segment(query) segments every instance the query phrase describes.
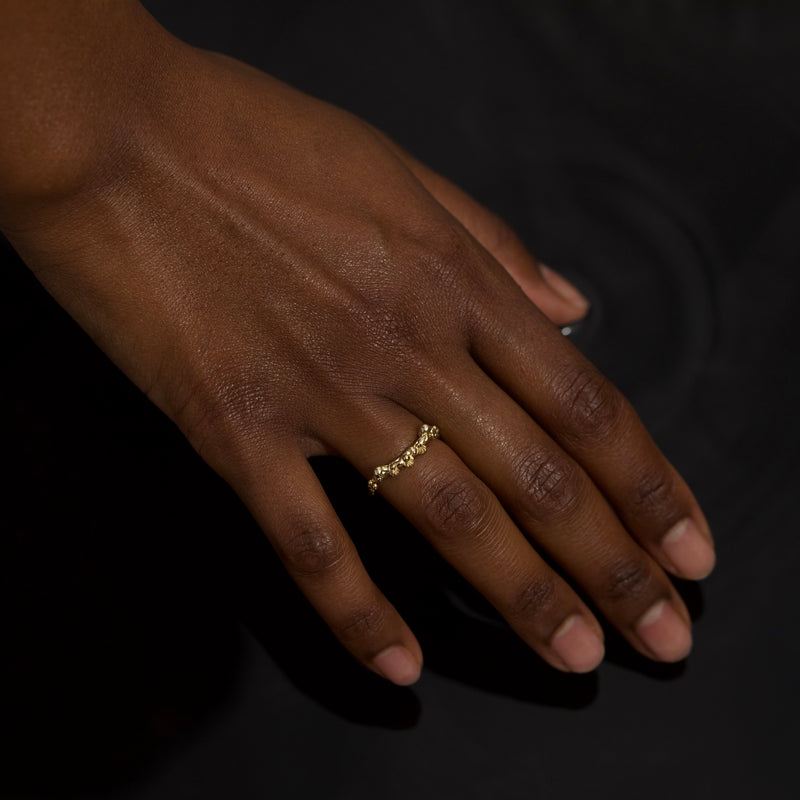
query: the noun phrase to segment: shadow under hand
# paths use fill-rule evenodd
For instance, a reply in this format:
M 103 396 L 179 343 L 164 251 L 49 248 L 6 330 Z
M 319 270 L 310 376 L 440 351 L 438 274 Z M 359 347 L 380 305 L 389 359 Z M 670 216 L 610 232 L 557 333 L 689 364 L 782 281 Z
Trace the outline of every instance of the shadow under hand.
M 252 526 L 237 544 L 237 613 L 263 649 L 297 688 L 329 711 L 355 723 L 393 729 L 405 729 L 415 725 L 420 715 L 420 703 L 412 689 L 397 687 L 366 669 L 343 648 L 291 580 L 261 531 Z
M 549 667 L 517 637 L 478 593 L 444 562 L 412 527 L 382 499 L 368 497 L 362 478 L 352 469 L 333 459 L 317 459 L 315 469 L 346 528 L 355 542 L 371 576 L 397 607 L 421 641 L 427 669 L 482 690 L 542 705 L 576 708 L 590 704 L 597 691 L 597 675 L 566 675 Z M 482 610 L 470 614 L 467 604 Z
M 4 474 L 3 487 L 9 491 L 0 523 L 0 597 L 4 609 L 0 658 L 0 794 L 21 797 L 83 797 L 130 783 L 211 719 L 235 684 L 240 660 L 240 634 L 202 582 L 212 572 L 196 542 L 202 516 L 209 508 L 197 490 L 214 477 L 182 443 L 170 444 L 170 426 L 108 365 L 89 363 L 102 358 L 70 342 L 72 329 L 65 325 L 52 347 L 52 374 L 35 360 L 20 385 L 21 405 L 13 411 L 17 424 L 6 439 L 17 469 Z M 57 385 L 77 386 L 76 394 L 45 410 Z M 115 407 L 113 420 L 102 415 L 104 401 Z M 59 361 L 73 381 L 60 384 Z
M 426 667 L 444 676 L 494 694 L 502 695 L 538 705 L 576 709 L 592 704 L 599 688 L 597 674 L 567 674 L 552 668 L 527 646 L 480 596 L 455 573 L 443 578 L 439 587 L 432 588 L 424 619 L 409 621 L 425 640 Z M 467 603 L 485 604 L 488 612 L 496 617 L 497 623 L 489 617 L 469 612 Z
M 599 681 L 597 672 L 584 675 L 564 674 L 550 667 L 522 642 L 488 602 L 435 553 L 425 540 L 383 500 L 367 497 L 360 474 L 335 459 L 317 459 L 314 467 L 339 515 L 356 544 L 373 579 L 393 601 L 422 642 L 427 669 L 482 690 L 540 705 L 578 708 L 590 705 L 598 693 Z M 683 674 L 686 663 L 666 664 L 652 661 L 638 654 L 616 631 L 606 624 L 607 663 L 660 680 L 672 680 Z M 695 582 L 672 579 L 694 620 L 701 616 L 703 607 L 702 590 Z

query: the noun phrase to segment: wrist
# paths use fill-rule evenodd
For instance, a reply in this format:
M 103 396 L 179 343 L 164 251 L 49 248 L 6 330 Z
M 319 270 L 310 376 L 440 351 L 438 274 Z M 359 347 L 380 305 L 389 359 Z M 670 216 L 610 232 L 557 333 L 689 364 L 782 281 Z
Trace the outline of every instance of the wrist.
M 110 3 L 50 4 L 43 12 L 20 10 L 13 2 L 0 5 L 0 11 L 12 6 L 11 32 L 0 38 L 11 38 L 20 32 L 17 42 L 5 48 L 0 64 L 11 78 L 0 92 L 6 120 L 0 133 L 0 228 L 16 228 L 38 223 L 37 217 L 92 190 L 117 172 L 152 115 L 157 114 L 182 45 L 157 24 L 138 3 L 114 0 Z

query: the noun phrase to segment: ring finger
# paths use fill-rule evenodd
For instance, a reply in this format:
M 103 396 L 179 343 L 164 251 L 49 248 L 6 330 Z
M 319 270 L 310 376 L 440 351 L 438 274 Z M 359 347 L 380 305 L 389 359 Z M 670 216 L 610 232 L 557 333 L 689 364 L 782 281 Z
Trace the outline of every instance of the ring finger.
M 488 601 L 492 603 L 524 641 L 553 666 L 566 671 L 585 672 L 597 667 L 604 654 L 602 628 L 572 588 L 535 552 L 492 492 L 443 441 L 431 441 L 425 453 L 416 457 L 412 468 L 400 468 L 398 476 L 385 478 L 379 490 Z M 422 421 L 390 402 L 360 420 L 357 440 L 350 436 L 331 444 L 368 477 L 377 464 L 387 464 L 403 453 L 418 438 Z

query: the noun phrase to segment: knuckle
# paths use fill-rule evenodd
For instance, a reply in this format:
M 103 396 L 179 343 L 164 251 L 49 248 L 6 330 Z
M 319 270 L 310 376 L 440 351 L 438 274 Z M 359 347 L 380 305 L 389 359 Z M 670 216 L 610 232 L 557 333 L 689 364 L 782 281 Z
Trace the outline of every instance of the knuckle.
M 401 275 L 395 270 L 381 266 L 370 285 L 352 290 L 341 324 L 360 334 L 370 331 L 366 345 L 384 361 L 389 357 L 400 371 L 425 369 L 426 356 L 434 354 L 440 362 L 444 351 L 454 344 L 462 346 L 469 333 L 470 319 L 476 305 L 477 288 L 485 281 L 485 266 L 475 243 L 454 220 L 438 218 L 423 220 L 417 230 L 398 236 L 376 260 L 380 264 L 404 263 L 414 266 Z M 464 291 L 469 285 L 476 291 Z
M 377 602 L 360 606 L 352 610 L 343 618 L 338 627 L 337 634 L 344 642 L 352 642 L 372 638 L 380 632 L 384 625 L 387 616 L 385 606 Z
M 590 365 L 580 365 L 563 372 L 556 380 L 555 393 L 563 412 L 567 429 L 577 438 L 608 439 L 616 432 L 624 412 L 625 406 L 622 396 L 602 374 Z
M 653 583 L 653 574 L 647 561 L 642 557 L 628 557 L 613 564 L 605 579 L 604 595 L 611 601 L 617 601 L 629 599 L 635 599 L 642 596 L 651 591 Z
M 422 497 L 422 508 L 432 528 L 439 534 L 449 537 L 480 536 L 487 528 L 492 506 L 489 490 L 482 484 L 462 474 L 433 478 L 428 481 Z
M 675 493 L 675 481 L 673 476 L 667 471 L 650 472 L 636 482 L 633 498 L 634 507 L 641 512 L 659 512 L 670 506 L 674 499 Z
M 516 617 L 525 617 L 533 615 L 541 615 L 552 609 L 556 603 L 558 592 L 555 575 L 545 575 L 539 575 L 529 578 L 515 594 L 510 607 L 511 614 Z
M 423 251 L 419 255 L 426 267 L 436 273 L 448 275 L 452 272 L 460 270 L 468 255 L 464 237 L 456 233 L 455 229 L 445 227 L 440 229 L 434 234 L 429 234 Z
M 258 376 L 238 372 L 234 375 L 224 375 L 221 369 L 218 373 L 203 376 L 192 385 L 180 391 L 180 400 L 174 405 L 175 411 L 171 416 L 201 456 L 205 457 L 205 450 L 224 441 L 226 447 L 246 451 L 252 440 L 258 439 L 261 431 L 279 428 L 275 406 L 269 400 L 269 389 L 266 381 L 259 380 Z
M 329 528 L 319 525 L 313 525 L 303 529 L 289 538 L 280 545 L 280 556 L 291 572 L 296 575 L 304 577 L 311 577 L 318 576 L 333 569 L 345 557 L 345 551 L 340 538 L 333 533 Z
M 342 330 L 369 331 L 367 343 L 376 351 L 384 353 L 389 352 L 393 358 L 399 357 L 409 347 L 416 347 L 424 343 L 426 326 L 419 324 L 417 309 L 407 302 L 407 297 L 399 292 L 396 286 L 388 290 L 379 282 L 378 286 L 370 286 L 363 290 L 350 290 L 341 303 L 340 319 L 336 320 L 337 324 L 336 335 L 340 337 Z M 325 348 L 330 349 L 334 341 L 325 341 Z
M 424 329 L 408 310 L 396 307 L 388 308 L 379 306 L 363 313 L 363 317 L 367 320 L 364 329 L 373 332 L 375 342 L 383 352 L 390 352 L 399 357 L 411 348 L 414 352 L 424 345 L 423 333 Z
M 483 265 L 482 259 L 478 256 L 473 239 L 464 235 L 463 231 L 444 224 L 428 242 L 425 252 L 418 255 L 419 260 L 430 280 L 434 282 L 441 290 L 440 295 L 445 302 L 464 302 L 464 287 L 465 281 L 477 279 L 480 275 Z M 451 309 L 456 310 L 457 303 Z
M 538 447 L 531 447 L 515 464 L 515 472 L 521 484 L 528 507 L 528 513 L 535 519 L 540 521 L 567 513 L 575 507 L 583 493 L 584 481 L 576 464 L 566 456 Z

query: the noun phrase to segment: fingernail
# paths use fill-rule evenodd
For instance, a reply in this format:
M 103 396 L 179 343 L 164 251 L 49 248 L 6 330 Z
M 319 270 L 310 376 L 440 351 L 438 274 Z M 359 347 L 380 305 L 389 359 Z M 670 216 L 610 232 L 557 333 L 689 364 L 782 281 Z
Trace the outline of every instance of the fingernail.
M 573 672 L 582 673 L 591 671 L 597 667 L 604 657 L 604 645 L 600 638 L 581 615 L 573 614 L 557 629 L 550 642 L 552 648 Z
M 686 657 L 691 649 L 692 639 L 690 629 L 666 600 L 660 600 L 651 607 L 640 619 L 635 628 L 637 634 L 641 640 L 657 659 L 666 662 L 672 662 L 680 660 Z
M 585 315 L 590 306 L 588 299 L 572 284 L 566 280 L 563 276 L 550 267 L 540 263 L 540 268 L 542 276 L 549 287 L 565 301 L 574 307 L 577 312 L 576 320 Z
M 387 648 L 373 658 L 372 664 L 382 675 L 395 684 L 402 686 L 407 686 L 416 682 L 420 676 L 420 665 L 407 648 L 399 645 L 395 645 Z
M 696 580 L 704 578 L 713 570 L 715 563 L 715 554 L 713 548 L 706 538 L 702 535 L 694 522 L 690 518 L 685 518 L 672 527 L 662 540 L 661 546 L 666 556 L 681 576 Z

